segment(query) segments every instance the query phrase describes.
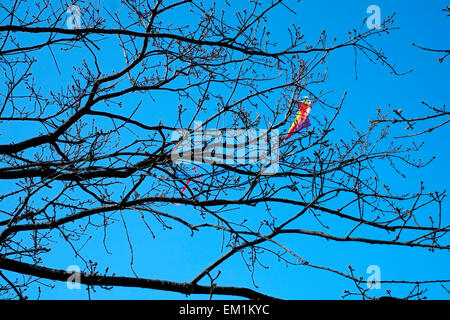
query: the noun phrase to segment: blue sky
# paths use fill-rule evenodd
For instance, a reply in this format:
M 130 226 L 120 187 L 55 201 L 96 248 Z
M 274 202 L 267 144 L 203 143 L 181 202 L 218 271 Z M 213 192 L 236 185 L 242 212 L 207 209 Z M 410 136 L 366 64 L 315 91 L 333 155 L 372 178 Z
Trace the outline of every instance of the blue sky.
M 315 42 L 324 28 L 328 31 L 329 38 L 346 39 L 348 29 L 360 29 L 368 6 L 374 4 L 380 6 L 382 19 L 395 13 L 395 29 L 388 35 L 373 39 L 372 43 L 380 47 L 399 72 L 413 71 L 403 76 L 396 76 L 379 64 L 373 64 L 360 54 L 356 62 L 357 80 L 353 49 L 342 49 L 332 54 L 328 61 L 328 78 L 317 89 L 331 92 L 326 96 L 329 103 L 338 104 L 344 92 L 348 91 L 343 110 L 334 129 L 344 137 L 351 132 L 348 122 L 352 121 L 358 128 L 365 129 L 370 119 L 375 117 L 377 108 L 390 106 L 403 109 L 404 115 L 421 115 L 425 107 L 419 102 L 423 101 L 439 106 L 449 102 L 449 85 L 450 61 L 437 62 L 438 55 L 413 48 L 412 43 L 431 48 L 450 48 L 450 39 L 448 35 L 450 20 L 442 11 L 444 5 L 442 1 L 409 1 L 399 0 L 377 1 L 324 1 L 304 0 L 299 2 L 291 1 L 290 7 L 298 13 L 293 14 L 281 6 L 271 13 L 268 25 L 282 47 L 288 38 L 287 27 L 292 24 L 301 25 L 307 41 Z M 442 251 L 430 252 L 423 249 L 332 242 L 317 238 L 299 237 L 283 239 L 287 245 L 304 258 L 316 264 L 328 265 L 345 272 L 350 263 L 360 275 L 365 276 L 368 265 L 379 265 L 382 279 L 420 280 L 449 278 L 449 254 Z M 162 231 L 160 226 L 155 226 L 156 239 L 152 238 L 137 215 L 127 215 L 126 219 L 133 245 L 135 272 L 142 277 L 180 281 L 189 281 L 220 255 L 221 238 L 214 232 L 203 231 L 190 238 L 188 230 L 175 228 L 171 231 Z M 330 273 L 297 266 L 288 266 L 265 254 L 262 260 L 270 269 L 258 268 L 253 277 L 261 292 L 285 299 L 339 299 L 345 289 L 354 289 L 352 282 Z M 386 171 L 385 179 L 397 190 L 417 190 L 420 181 L 424 181 L 428 191 L 447 189 L 450 173 L 446 168 L 450 157 L 447 139 L 450 132 L 448 125 L 428 136 L 417 137 L 417 142 L 424 141 L 423 157 L 438 156 L 429 167 L 419 170 L 407 170 L 407 180 Z M 113 255 L 106 254 L 102 246 L 103 232 L 97 232 L 83 251 L 99 261 L 99 271 L 108 267 L 118 275 L 133 276 L 130 266 L 130 250 L 122 224 L 119 220 L 108 232 L 108 249 Z M 50 55 L 40 56 L 35 71 L 45 90 L 70 81 L 69 70 L 80 56 L 74 55 L 70 58 L 63 53 L 55 51 L 63 74 L 59 74 Z M 184 295 L 143 289 L 117 288 L 107 291 L 98 287 L 91 297 L 98 299 L 184 299 Z M 222 272 L 217 284 L 254 288 L 251 277 L 240 256 L 236 255 L 219 268 Z M 160 120 L 170 122 L 175 116 L 167 112 L 165 106 L 174 105 L 173 101 L 162 95 L 155 101 L 148 100 L 149 108 L 143 108 L 137 116 L 156 122 Z M 58 245 L 42 259 L 46 265 L 64 269 L 73 264 L 79 264 L 66 245 Z M 55 283 L 54 290 L 44 290 L 41 299 L 87 299 L 87 290 L 68 290 L 65 283 Z M 12 136 L 19 141 L 35 134 L 37 126 L 20 130 L 11 128 L 0 136 L 2 142 Z M 448 294 L 438 285 L 433 285 L 427 296 L 432 299 L 448 299 Z M 119 59 L 123 60 L 121 52 L 116 53 L 106 45 L 108 54 L 102 63 L 111 66 Z M 241 207 L 235 214 L 250 216 L 260 214 L 261 207 L 251 208 Z M 173 214 L 190 215 L 184 206 L 171 207 Z M 129 96 L 125 102 L 130 105 L 136 104 L 143 96 Z M 288 206 L 274 205 L 273 210 L 282 216 Z M 298 222 L 305 225 L 313 225 L 312 219 L 304 218 Z M 327 218 L 329 224 L 340 224 L 340 219 Z M 194 295 L 190 299 L 202 299 L 208 296 Z M 405 290 L 399 289 L 393 293 L 405 294 Z M 318 110 L 314 116 L 319 117 L 324 110 Z M 115 9 L 115 4 L 102 3 Z

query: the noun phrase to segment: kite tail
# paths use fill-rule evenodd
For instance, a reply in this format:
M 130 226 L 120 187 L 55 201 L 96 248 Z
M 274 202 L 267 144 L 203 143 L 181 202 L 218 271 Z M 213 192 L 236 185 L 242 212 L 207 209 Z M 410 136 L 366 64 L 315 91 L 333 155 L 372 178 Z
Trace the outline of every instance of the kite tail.
M 184 193 L 188 186 L 191 181 L 191 179 L 189 179 L 184 186 L 184 187 L 181 192 L 183 199 L 184 197 Z M 196 175 L 195 177 L 198 178 L 199 181 L 202 181 L 196 169 L 198 167 L 194 167 L 193 169 Z M 171 203 L 177 206 L 181 204 Z

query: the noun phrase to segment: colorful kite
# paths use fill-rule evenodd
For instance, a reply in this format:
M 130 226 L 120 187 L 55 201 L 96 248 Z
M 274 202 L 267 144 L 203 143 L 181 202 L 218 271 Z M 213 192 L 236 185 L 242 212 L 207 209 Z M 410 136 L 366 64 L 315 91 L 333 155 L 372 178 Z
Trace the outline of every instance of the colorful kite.
M 305 96 L 301 102 L 297 102 L 298 106 L 298 111 L 293 123 L 292 124 L 288 132 L 288 133 L 284 139 L 283 142 L 290 138 L 293 134 L 311 125 L 311 124 L 308 117 L 311 109 L 311 102 L 309 98 Z

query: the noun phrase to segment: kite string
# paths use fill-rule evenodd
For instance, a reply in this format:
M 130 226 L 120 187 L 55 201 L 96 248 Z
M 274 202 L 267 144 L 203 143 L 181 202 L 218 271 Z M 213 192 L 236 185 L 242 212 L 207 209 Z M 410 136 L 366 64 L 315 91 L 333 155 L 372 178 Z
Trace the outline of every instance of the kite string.
M 185 175 L 186 178 L 188 178 L 187 182 L 184 184 L 184 188 L 181 191 L 182 196 L 184 199 L 184 193 L 192 179 L 192 177 L 190 176 Z M 195 173 L 195 177 L 193 178 L 197 178 L 200 181 L 202 181 L 196 169 L 197 169 L 197 166 L 191 169 L 194 170 Z M 167 192 L 165 188 L 164 190 L 162 190 L 159 196 L 160 197 L 165 197 L 167 196 Z M 175 177 L 180 177 L 180 174 L 175 174 Z M 181 204 L 171 203 L 177 206 Z
M 188 186 L 191 181 L 191 179 L 188 179 L 188 180 L 181 192 L 182 194 L 183 196 L 184 194 L 184 193 Z M 196 175 L 195 177 L 199 179 L 199 181 L 202 181 L 196 169 L 197 169 L 196 165 L 193 169 Z

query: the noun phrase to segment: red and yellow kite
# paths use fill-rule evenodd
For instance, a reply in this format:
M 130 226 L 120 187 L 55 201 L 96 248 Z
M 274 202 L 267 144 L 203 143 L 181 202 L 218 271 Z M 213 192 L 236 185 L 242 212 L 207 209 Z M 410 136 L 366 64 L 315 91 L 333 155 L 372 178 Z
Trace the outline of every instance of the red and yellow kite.
M 293 134 L 311 125 L 311 124 L 308 117 L 311 109 L 311 102 L 309 98 L 305 96 L 301 102 L 297 102 L 298 106 L 298 111 L 293 123 L 292 124 L 288 132 L 288 133 L 284 139 L 283 142 L 290 138 Z

